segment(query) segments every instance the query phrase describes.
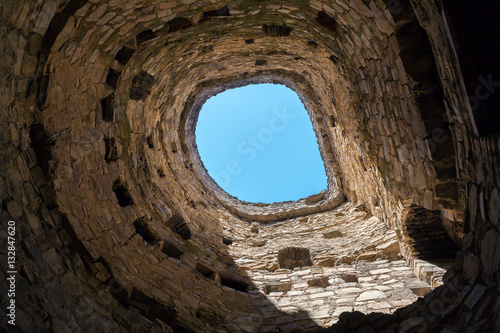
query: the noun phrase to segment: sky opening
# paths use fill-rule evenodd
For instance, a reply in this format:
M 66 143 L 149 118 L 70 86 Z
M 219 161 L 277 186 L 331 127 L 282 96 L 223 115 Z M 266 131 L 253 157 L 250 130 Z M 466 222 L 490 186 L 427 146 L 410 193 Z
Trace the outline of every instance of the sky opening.
M 318 193 L 327 187 L 327 178 L 310 118 L 298 96 L 294 91 L 281 84 L 255 84 L 228 90 L 207 99 L 200 112 L 195 134 L 200 157 L 209 174 L 223 190 L 241 200 L 255 203 L 260 202 L 267 203 L 297 200 Z

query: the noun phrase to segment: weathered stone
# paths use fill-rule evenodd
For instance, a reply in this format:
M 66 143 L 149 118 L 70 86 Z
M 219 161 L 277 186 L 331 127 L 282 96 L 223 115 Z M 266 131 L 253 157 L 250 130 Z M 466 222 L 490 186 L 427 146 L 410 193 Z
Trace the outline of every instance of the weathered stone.
M 384 292 L 374 290 L 372 291 L 366 291 L 360 294 L 356 301 L 364 301 L 380 299 L 386 298 L 386 296 L 384 293 Z
M 425 286 L 427 287 L 413 287 L 411 288 L 414 294 L 420 297 L 424 297 L 425 296 L 430 292 L 431 292 L 431 287 L 429 286 Z
M 144 100 L 151 92 L 152 86 L 154 82 L 154 77 L 146 72 L 142 70 L 139 74 L 134 77 L 130 91 L 130 98 L 133 100 Z
M 500 244 L 500 236 L 494 229 L 490 229 L 484 236 L 481 249 L 481 259 L 484 270 L 487 275 L 491 275 L 498 271 L 500 267 L 500 251 L 498 251 Z M 467 273 L 466 267 L 464 262 L 464 269 Z M 479 263 L 476 264 L 479 266 Z
M 314 279 L 307 281 L 307 284 L 311 287 L 318 287 L 325 288 L 331 284 L 328 283 L 328 279 L 327 277 L 323 277 L 323 278 Z
M 14 201 L 9 201 L 7 204 L 7 210 L 12 218 L 14 219 L 18 219 L 22 215 L 23 211 L 22 207 L 17 203 Z
M 383 252 L 385 254 L 400 253 L 399 242 L 396 238 L 396 240 L 389 241 L 385 243 L 378 246 L 377 245 L 377 250 L 379 250 Z
M 340 0 L 279 3 L 200 1 L 23 1 L 2 2 L 0 105 L 5 112 L 0 112 L 0 190 L 4 222 L 16 219 L 17 259 L 16 327 L 21 331 L 195 332 L 314 331 L 333 324 L 344 310 L 352 315 L 329 330 L 347 332 L 483 332 L 500 325 L 498 294 L 499 154 L 498 122 L 495 93 L 497 74 L 483 72 L 496 66 L 494 12 L 487 2 L 382 1 Z M 209 177 L 197 155 L 194 133 L 200 102 L 225 89 L 253 83 L 285 83 L 297 92 L 309 113 L 328 180 L 327 191 L 293 202 L 266 204 L 245 203 L 224 193 Z M 426 260 L 449 266 L 456 256 L 455 268 L 448 270 L 444 288 L 437 288 L 419 302 L 410 287 L 421 277 L 432 289 L 441 283 L 442 271 Z M 310 258 L 285 258 L 287 268 L 279 269 L 277 251 L 290 247 L 307 249 Z M 370 292 L 384 292 L 387 298 L 355 301 Z M 448 31 L 460 42 L 460 52 L 455 52 Z M 139 219 L 151 221 L 146 230 L 134 226 Z M 284 291 L 262 292 L 265 286 L 276 284 Z M 222 233 L 235 242 L 229 247 L 220 241 Z M 330 230 L 341 230 L 342 237 L 325 237 Z M 274 128 L 289 119 L 281 112 Z M 260 223 L 257 235 L 250 230 L 252 222 Z M 463 253 L 455 256 L 464 232 Z M 251 246 L 266 239 L 265 249 Z M 355 273 L 359 281 L 340 278 Z M 464 25 L 468 33 L 449 27 Z
M 293 321 L 293 317 L 289 316 L 283 316 L 285 317 L 280 317 L 276 319 L 275 324 L 277 325 L 281 324 L 290 323 Z
M 99 20 L 104 14 L 105 13 L 108 6 L 107 4 L 101 4 L 100 6 L 96 7 L 94 11 L 87 17 L 86 21 L 95 22 L 99 21 Z
M 57 317 L 52 319 L 52 326 L 51 328 L 53 332 L 58 333 L 68 333 L 72 332 L 65 322 L 60 319 L 60 318 Z
M 362 292 L 364 291 L 360 288 L 354 287 L 349 287 L 347 288 L 338 289 L 336 292 L 339 296 L 340 295 L 357 294 Z
M 44 35 L 46 31 L 53 16 L 57 9 L 57 7 L 56 3 L 50 2 L 46 2 L 45 4 L 44 2 L 42 9 L 38 15 L 33 30 L 33 32 L 42 35 Z
M 356 283 L 358 282 L 358 278 L 356 274 L 344 274 L 339 277 L 342 279 L 347 283 Z
M 309 313 L 310 318 L 313 319 L 321 319 L 330 318 L 330 312 L 327 310 L 320 310 L 318 311 L 313 311 Z
M 326 191 L 325 192 L 324 190 L 319 193 L 315 195 L 308 196 L 306 199 L 306 201 L 309 205 L 310 204 L 316 203 L 320 201 L 324 198 Z
M 409 332 L 412 330 L 417 329 L 421 329 L 426 327 L 426 321 L 424 317 L 415 317 L 413 318 L 407 319 L 402 322 L 401 323 L 399 327 L 399 332 Z
M 327 238 L 331 238 L 342 237 L 342 235 L 341 231 L 337 230 L 334 230 L 323 234 L 324 237 Z
M 27 213 L 27 219 L 32 229 L 36 235 L 39 233 L 40 225 L 40 219 L 35 215 L 28 212 Z
M 272 292 L 286 292 L 291 290 L 292 285 L 289 281 L 288 283 L 277 283 L 269 284 L 264 286 L 264 291 L 267 295 L 268 294 Z
M 298 267 L 308 266 L 312 266 L 312 261 L 310 255 L 309 250 L 304 248 L 289 247 L 284 249 L 279 250 L 278 255 L 278 261 L 280 268 L 285 268 L 292 269 Z
M 49 248 L 49 249 L 42 253 L 42 255 L 44 259 L 53 272 L 57 275 L 62 274 L 65 270 L 65 266 L 62 259 L 61 255 L 57 253 L 55 249 L 53 248 Z
M 481 268 L 481 261 L 479 257 L 470 252 L 465 255 L 464 261 L 464 265 L 463 269 L 464 271 L 464 278 L 470 282 L 470 283 L 474 283 L 475 280 Z
M 473 309 L 479 300 L 480 300 L 487 290 L 486 286 L 480 285 L 476 285 L 475 287 L 467 297 L 464 302 L 465 305 L 471 310 Z
M 356 259 L 357 260 L 366 260 L 375 259 L 377 256 L 378 252 L 376 251 L 372 251 L 364 253 L 363 253 L 357 256 Z
M 392 271 L 393 270 L 389 269 L 381 268 L 383 269 L 378 269 L 370 271 L 370 274 L 374 275 L 385 274 L 392 272 Z
M 497 188 L 493 189 L 490 195 L 489 205 L 488 210 L 489 217 L 492 223 L 496 224 L 497 226 L 500 222 L 500 192 Z
M 375 329 L 371 328 L 373 327 L 368 326 L 364 326 L 360 328 L 357 331 L 357 332 L 362 333 L 371 333 L 375 332 Z
M 251 246 L 257 247 L 261 247 L 265 245 L 267 242 L 267 240 L 263 239 L 265 240 L 254 240 L 251 244 Z

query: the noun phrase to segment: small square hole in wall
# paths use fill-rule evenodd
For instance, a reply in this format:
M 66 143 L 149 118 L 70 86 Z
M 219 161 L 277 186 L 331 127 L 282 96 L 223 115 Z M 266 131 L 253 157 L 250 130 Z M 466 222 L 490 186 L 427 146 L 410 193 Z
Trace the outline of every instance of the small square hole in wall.
M 193 26 L 193 22 L 190 20 L 186 18 L 182 17 L 178 17 L 168 22 L 169 28 L 169 33 L 177 32 L 178 31 L 187 29 Z
M 122 47 L 117 53 L 115 57 L 115 58 L 121 65 L 125 66 L 130 60 L 135 52 L 135 50 L 130 48 L 124 47 Z
M 137 45 L 139 45 L 153 39 L 157 37 L 157 34 L 150 29 L 148 30 L 143 31 L 136 35 L 136 39 Z
M 228 275 L 223 274 L 222 273 L 220 277 L 221 279 L 221 284 L 225 286 L 236 290 L 242 292 L 248 292 L 249 286 L 247 282 L 240 280 Z
M 153 231 L 151 227 L 147 218 L 143 217 L 134 221 L 133 225 L 134 225 L 137 234 L 138 234 L 150 245 L 155 245 L 158 243 L 159 239 L 158 235 Z
M 159 177 L 161 178 L 165 178 L 165 173 L 163 169 L 162 168 L 158 168 L 157 171 Z
M 224 245 L 228 245 L 228 246 L 233 244 L 233 240 L 231 238 L 225 237 L 223 235 L 222 240 L 222 241 Z
M 197 262 L 195 270 L 199 273 L 203 275 L 205 277 L 212 280 L 215 280 L 216 275 L 214 270 L 213 270 L 209 268 L 205 265 L 198 263 Z
M 314 49 L 318 47 L 318 43 L 317 42 L 313 40 L 309 40 L 308 42 L 307 40 L 307 45 Z
M 316 21 L 323 27 L 332 32 L 336 32 L 338 24 L 335 20 L 335 19 L 330 16 L 325 12 L 323 11 L 319 11 L 317 17 L 316 16 Z
M 153 136 L 152 134 L 147 137 L 147 141 L 148 147 L 152 149 L 153 148 L 155 148 L 154 139 L 153 141 Z
M 335 118 L 333 115 L 329 115 L 328 117 L 329 121 L 331 127 L 336 127 L 336 123 Z
M 205 12 L 204 15 L 208 17 L 215 17 L 226 16 L 230 16 L 230 10 L 228 6 L 227 5 L 222 7 L 217 10 L 213 10 Z
M 106 82 L 111 88 L 115 89 L 117 88 L 117 84 L 121 74 L 122 73 L 111 68 L 109 68 L 107 77 L 106 78 Z
M 118 201 L 118 204 L 123 207 L 134 205 L 134 201 L 129 191 L 123 182 L 119 179 L 117 179 L 113 184 L 113 185 L 112 189 L 115 194 Z
M 112 122 L 114 119 L 114 94 L 113 94 L 101 100 L 102 119 L 105 121 Z
M 167 256 L 172 257 L 176 259 L 181 259 L 182 255 L 183 255 L 183 251 L 177 246 L 174 243 L 167 240 L 165 240 L 163 245 L 162 248 L 162 252 L 166 254 Z

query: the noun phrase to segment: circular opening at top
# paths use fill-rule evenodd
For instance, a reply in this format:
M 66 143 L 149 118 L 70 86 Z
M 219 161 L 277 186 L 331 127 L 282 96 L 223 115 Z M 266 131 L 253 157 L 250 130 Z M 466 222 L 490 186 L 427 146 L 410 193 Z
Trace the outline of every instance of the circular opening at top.
M 199 113 L 195 134 L 198 151 L 205 168 L 214 181 L 227 193 L 243 201 L 268 203 L 298 200 L 318 193 L 327 188 L 327 176 L 310 117 L 298 95 L 284 84 L 252 84 L 224 91 L 206 100 Z

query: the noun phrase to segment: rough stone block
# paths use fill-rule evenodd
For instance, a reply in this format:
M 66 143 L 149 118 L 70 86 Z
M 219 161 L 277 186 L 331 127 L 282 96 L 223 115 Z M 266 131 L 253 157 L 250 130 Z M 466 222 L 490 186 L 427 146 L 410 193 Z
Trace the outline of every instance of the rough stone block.
M 430 286 L 426 286 L 424 287 L 412 287 L 411 289 L 413 293 L 419 297 L 423 297 L 427 295 L 427 294 L 431 292 L 431 288 Z
M 464 301 L 464 303 L 471 311 L 483 296 L 486 293 L 487 289 L 485 286 L 477 284 L 474 288 Z
M 500 247 L 500 235 L 493 229 L 492 229 L 485 233 L 482 244 L 481 251 L 481 256 L 482 264 L 484 268 L 484 272 L 488 275 L 492 275 L 498 271 L 500 267 L 500 251 L 498 250 Z M 466 272 L 465 263 L 464 264 L 464 272 Z
M 356 300 L 356 301 L 360 302 L 361 301 L 365 301 L 381 299 L 386 298 L 386 296 L 384 292 L 376 290 L 371 290 L 373 291 L 368 291 L 362 292 Z
M 331 238 L 343 237 L 341 231 L 337 230 L 334 230 L 323 234 L 324 237 L 328 239 Z
M 51 269 L 56 275 L 62 274 L 65 270 L 66 268 L 62 259 L 62 256 L 53 248 L 51 248 L 46 251 L 42 253 L 42 255 L 45 261 Z
M 45 2 L 40 13 L 39 13 L 33 29 L 33 32 L 41 35 L 44 35 L 56 11 L 58 6 L 55 2 L 48 1 L 46 2 Z
M 264 292 L 267 294 L 269 294 L 273 292 L 287 292 L 291 290 L 292 284 L 291 282 L 286 282 L 288 283 L 276 283 L 268 284 L 263 287 Z
M 324 277 L 320 278 L 314 279 L 308 281 L 307 284 L 311 287 L 318 287 L 325 288 L 330 285 L 328 282 L 328 277 Z
M 6 206 L 7 206 L 7 210 L 12 218 L 14 219 L 18 219 L 22 215 L 23 211 L 22 207 L 17 203 L 14 201 L 9 201 Z

